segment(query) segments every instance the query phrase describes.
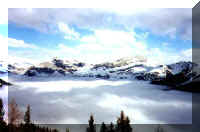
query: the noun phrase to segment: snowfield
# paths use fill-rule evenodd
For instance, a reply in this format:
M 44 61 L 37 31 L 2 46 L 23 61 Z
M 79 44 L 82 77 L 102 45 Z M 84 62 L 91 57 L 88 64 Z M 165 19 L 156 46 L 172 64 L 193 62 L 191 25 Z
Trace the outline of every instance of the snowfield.
M 164 123 L 173 124 L 192 124 L 192 93 L 177 91 L 166 91 L 167 86 L 150 85 L 148 81 L 128 80 L 123 80 L 111 79 L 107 80 L 84 77 L 77 77 L 75 78 L 71 76 L 60 77 L 47 77 L 49 78 L 39 77 L 25 78 L 14 76 L 9 78 L 10 82 L 17 85 L 9 86 L 9 99 L 15 98 L 20 107 L 23 112 L 26 108 L 26 104 L 30 104 L 32 108 L 32 117 L 35 122 L 45 124 L 75 124 L 88 123 L 88 119 L 91 113 L 93 113 L 97 124 L 103 121 L 106 123 L 110 123 L 111 121 L 115 121 L 121 110 L 124 110 L 126 114 L 130 117 L 132 123 L 137 124 L 160 124 Z

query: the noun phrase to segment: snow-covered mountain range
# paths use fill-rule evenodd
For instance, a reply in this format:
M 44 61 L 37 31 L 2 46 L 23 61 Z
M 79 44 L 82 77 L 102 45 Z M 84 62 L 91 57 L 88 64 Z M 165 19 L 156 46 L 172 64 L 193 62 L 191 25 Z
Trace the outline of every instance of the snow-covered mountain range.
M 5 61 L 0 61 L 0 87 L 1 89 L 2 85 L 8 85 L 10 84 L 5 81 L 9 80 L 6 78 L 8 78 L 8 74 L 6 73 L 8 73 L 7 64 Z
M 8 73 L 7 72 L 7 63 L 3 62 L 5 61 L 0 61 L 0 74 Z
M 50 61 L 42 62 L 38 64 L 34 64 L 25 61 L 21 62 L 15 62 L 11 63 L 9 62 L 7 66 L 7 70 L 0 64 L 0 72 L 2 73 L 7 71 L 11 74 L 20 75 L 27 77 L 47 77 L 51 76 L 55 77 L 60 76 L 66 76 L 68 75 L 76 77 L 89 77 L 93 78 L 112 79 L 134 79 L 150 81 L 151 83 L 158 84 L 173 86 L 179 86 L 185 83 L 192 81 L 192 78 L 198 77 L 199 74 L 197 72 L 193 72 L 194 69 L 198 67 L 198 65 L 191 62 L 178 62 L 173 64 L 165 65 L 152 65 L 146 58 L 139 56 L 135 56 L 137 57 L 132 57 L 122 58 L 111 62 L 107 62 L 98 64 L 89 64 L 75 60 L 74 61 L 70 60 L 71 61 L 55 58 Z

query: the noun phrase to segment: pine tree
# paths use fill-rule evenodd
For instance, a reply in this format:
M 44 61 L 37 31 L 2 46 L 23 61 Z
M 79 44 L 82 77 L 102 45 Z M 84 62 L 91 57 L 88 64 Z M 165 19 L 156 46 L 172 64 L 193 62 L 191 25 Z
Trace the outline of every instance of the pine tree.
M 119 132 L 131 132 L 132 130 L 131 126 L 130 125 L 130 120 L 128 116 L 125 116 L 124 112 L 122 110 L 119 119 L 118 117 L 116 131 Z
M 107 132 L 107 128 L 104 122 L 103 122 L 101 126 L 100 132 Z
M 109 132 L 115 132 L 113 123 L 111 121 Z
M 88 121 L 89 123 L 89 127 L 87 128 L 87 132 L 96 132 L 94 122 L 94 118 L 92 114 L 90 117 L 90 120 Z
M 25 124 L 30 124 L 31 122 L 31 116 L 30 105 L 27 106 L 27 111 L 25 112 L 24 119 Z
M 126 118 L 125 117 L 124 111 L 121 111 L 120 118 L 121 122 L 122 121 Z
M 3 106 L 3 102 L 1 98 L 0 99 L 0 122 L 3 122 L 4 120 L 4 114 L 5 114 Z
M 5 113 L 3 107 L 3 102 L 1 98 L 0 99 L 0 132 L 7 132 L 8 130 L 8 128 L 6 122 L 4 120 L 4 115 Z
M 132 132 L 132 129 L 130 124 L 130 120 L 128 116 L 126 118 L 126 122 L 125 125 L 126 123 L 125 129 L 126 127 L 126 132 Z

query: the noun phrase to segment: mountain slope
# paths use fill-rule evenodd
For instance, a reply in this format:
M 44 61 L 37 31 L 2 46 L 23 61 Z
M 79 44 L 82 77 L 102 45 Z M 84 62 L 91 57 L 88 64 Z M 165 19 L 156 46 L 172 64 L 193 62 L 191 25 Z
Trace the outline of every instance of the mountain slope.
M 0 74 L 8 73 L 7 72 L 7 65 L 4 61 L 0 61 Z
M 134 79 L 150 81 L 154 84 L 173 86 L 178 86 L 190 81 L 194 77 L 199 74 L 192 72 L 195 67 L 198 67 L 198 65 L 191 62 L 178 62 L 173 64 L 167 65 L 159 65 L 153 66 L 148 62 L 146 58 L 140 57 L 136 57 L 128 58 L 122 58 L 111 62 L 107 62 L 99 64 L 87 64 L 82 62 L 76 61 L 63 60 L 55 58 L 51 61 L 47 62 L 43 62 L 39 64 L 35 65 L 31 64 L 27 62 L 25 64 L 29 64 L 29 66 L 23 64 L 19 65 L 13 65 L 9 64 L 8 68 L 9 72 L 21 75 L 29 76 L 33 77 L 42 76 L 64 76 L 68 75 L 76 77 L 90 77 L 108 79 L 112 78 L 113 79 Z

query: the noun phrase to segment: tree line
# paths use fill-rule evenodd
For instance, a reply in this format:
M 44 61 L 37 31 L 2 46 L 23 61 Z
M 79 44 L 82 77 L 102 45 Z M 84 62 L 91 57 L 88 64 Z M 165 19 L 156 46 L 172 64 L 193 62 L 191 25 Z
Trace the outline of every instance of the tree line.
M 23 116 L 23 114 L 19 109 L 17 104 L 13 98 L 9 104 L 8 115 L 8 119 L 9 120 L 5 121 L 5 111 L 3 106 L 3 102 L 1 98 L 0 99 L 0 132 L 58 132 L 58 130 L 49 128 L 47 127 L 42 127 L 31 122 L 31 109 L 29 104 L 27 107 L 27 109 Z M 20 120 L 22 120 L 22 116 L 23 117 L 23 121 Z
M 103 122 L 101 125 L 100 132 L 132 132 L 132 128 L 130 124 L 130 121 L 128 116 L 125 116 L 124 112 L 122 110 L 120 116 L 117 120 L 117 124 L 115 126 L 111 121 L 110 125 L 107 125 Z M 87 132 L 96 132 L 96 126 L 94 122 L 94 118 L 93 115 L 91 115 L 89 121 L 88 120 L 89 124 L 89 125 L 87 129 Z
M 56 129 L 54 129 L 46 127 L 42 127 L 33 123 L 31 120 L 31 108 L 29 104 L 24 114 L 20 111 L 17 104 L 13 98 L 9 104 L 8 115 L 8 120 L 6 123 L 5 118 L 5 111 L 3 106 L 3 102 L 1 98 L 0 99 L 0 132 L 60 132 Z M 112 121 L 109 125 L 104 123 L 104 121 L 101 125 L 100 130 L 99 132 L 135 132 L 131 126 L 129 117 L 125 115 L 123 111 L 121 111 L 121 113 L 119 117 L 117 119 L 116 124 L 113 124 Z M 95 122 L 93 115 L 91 115 L 88 121 L 88 127 L 86 128 L 86 132 L 97 132 L 97 130 Z M 155 130 L 155 132 L 164 132 L 164 129 L 160 126 L 158 126 Z M 66 128 L 66 132 L 70 132 L 70 128 Z M 22 122 L 22 118 L 23 116 L 23 120 Z

